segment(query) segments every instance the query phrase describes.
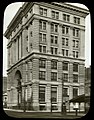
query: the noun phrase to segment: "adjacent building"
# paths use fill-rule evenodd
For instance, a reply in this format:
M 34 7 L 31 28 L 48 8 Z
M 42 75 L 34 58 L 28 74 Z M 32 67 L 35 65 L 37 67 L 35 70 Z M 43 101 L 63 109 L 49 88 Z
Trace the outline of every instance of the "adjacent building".
M 42 110 L 50 111 L 52 105 L 53 110 L 61 111 L 62 99 L 65 100 L 66 96 L 69 96 L 69 100 L 78 95 L 84 94 L 85 64 L 85 58 L 84 54 L 85 50 L 85 17 L 89 14 L 88 10 L 67 4 L 63 3 L 53 2 L 45 3 L 47 2 L 25 2 L 21 8 L 18 11 L 10 23 L 4 35 L 8 39 L 8 43 L 7 47 L 8 51 L 8 83 L 7 88 L 8 98 L 8 102 L 7 106 L 10 108 L 18 107 L 20 110 L 23 106 L 27 109 L 32 109 L 37 111 Z M 71 103 L 70 108 L 72 110 L 74 105 Z M 61 96 L 63 91 L 63 97 Z
M 85 95 L 86 99 L 85 97 L 86 107 L 86 111 L 88 111 L 90 107 L 90 102 L 91 88 L 91 65 L 90 67 L 86 67 L 85 70 Z
M 7 107 L 7 77 L 3 77 L 3 106 L 6 107 Z

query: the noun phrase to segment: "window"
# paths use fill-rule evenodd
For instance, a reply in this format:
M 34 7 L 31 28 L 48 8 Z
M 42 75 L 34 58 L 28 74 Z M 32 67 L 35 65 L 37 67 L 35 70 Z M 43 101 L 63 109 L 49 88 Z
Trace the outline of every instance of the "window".
M 57 61 L 51 61 L 51 69 L 57 69 Z
M 41 52 L 46 53 L 46 46 L 39 45 L 39 52 Z
M 53 43 L 57 44 L 58 38 L 59 37 L 51 35 L 51 41 L 52 45 Z
M 43 34 L 43 42 L 46 42 L 46 34 Z
M 41 20 L 39 22 L 39 29 L 42 30 L 40 29 L 45 30 L 46 30 L 46 22 Z
M 43 22 L 43 30 L 46 30 L 46 22 Z
M 46 34 L 39 33 L 39 41 L 42 42 L 46 42 Z
M 39 36 L 39 40 L 41 43 L 42 39 L 42 33 L 40 33 Z
M 68 56 L 68 50 L 66 50 L 66 56 Z
M 39 52 L 42 52 L 42 47 L 43 46 L 39 45 Z
M 42 21 L 40 21 L 39 24 L 39 28 L 42 29 Z
M 68 63 L 67 62 L 63 62 L 63 70 L 69 71 L 68 70 Z
M 73 82 L 76 82 L 77 84 L 78 80 L 78 75 L 74 74 L 73 75 Z
M 63 20 L 69 22 L 70 20 L 70 15 L 63 14 Z
M 55 11 L 52 11 L 52 18 L 55 18 Z
M 53 102 L 57 102 L 57 87 L 51 87 L 51 100 L 52 104 Z
M 78 72 L 78 65 L 79 64 L 75 63 L 73 65 L 73 70 L 74 72 Z
M 68 46 L 68 39 L 66 37 L 66 46 Z
M 44 59 L 40 59 L 39 62 L 39 67 L 41 68 L 45 68 L 46 64 L 46 61 Z
M 79 46 L 79 41 L 76 41 L 76 48 L 80 47 Z
M 55 48 L 55 54 L 57 54 L 57 50 L 59 49 Z
M 44 16 L 47 16 L 47 9 L 44 9 Z
M 75 47 L 75 40 L 73 40 L 73 47 Z
M 58 32 L 58 25 L 57 24 L 53 24 L 52 22 L 51 27 L 51 32 Z
M 53 81 L 57 81 L 57 73 L 55 72 L 51 72 L 51 80 Z
M 59 37 L 55 36 L 55 44 L 57 44 L 58 38 Z
M 39 79 L 44 80 L 45 80 L 45 71 L 39 71 Z
M 58 32 L 58 25 L 55 25 L 55 32 Z
M 52 18 L 59 19 L 59 12 L 52 11 Z
M 67 73 L 63 73 L 63 79 L 66 83 L 68 80 L 68 74 Z
M 53 47 L 51 47 L 51 54 L 53 54 Z
M 39 102 L 45 102 L 45 87 L 41 86 L 39 86 Z
M 77 88 L 73 88 L 73 98 L 77 97 L 78 95 L 78 89 Z
M 43 53 L 46 53 L 46 46 L 43 46 Z
M 79 30 L 74 28 L 73 31 L 73 36 L 78 37 L 79 37 Z
M 65 38 L 62 38 L 62 45 L 65 45 Z
M 59 12 L 56 12 L 56 19 L 59 19 Z
M 78 51 L 73 51 L 73 56 L 74 58 L 78 58 L 78 53 L 79 55 Z
M 63 88 L 63 94 L 65 98 L 68 94 L 68 88 Z
M 62 29 L 62 34 L 69 34 L 69 27 L 65 26 L 63 26 Z
M 51 35 L 51 43 L 54 43 L 54 37 L 55 36 Z
M 80 24 L 80 18 L 74 17 L 74 23 L 76 24 Z
M 47 15 L 47 9 L 41 8 L 40 9 L 40 15 L 48 16 Z
M 62 54 L 64 57 L 64 51 L 66 50 L 62 49 Z
M 40 15 L 43 15 L 43 8 L 40 8 Z

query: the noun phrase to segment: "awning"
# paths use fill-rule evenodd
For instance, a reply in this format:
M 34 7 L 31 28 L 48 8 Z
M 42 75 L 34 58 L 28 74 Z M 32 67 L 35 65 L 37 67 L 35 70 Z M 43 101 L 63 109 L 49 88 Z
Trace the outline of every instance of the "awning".
M 85 94 L 81 94 L 83 95 L 80 95 L 68 101 L 71 102 L 79 102 L 77 103 L 84 102 L 88 102 L 90 100 L 90 96 L 85 96 Z

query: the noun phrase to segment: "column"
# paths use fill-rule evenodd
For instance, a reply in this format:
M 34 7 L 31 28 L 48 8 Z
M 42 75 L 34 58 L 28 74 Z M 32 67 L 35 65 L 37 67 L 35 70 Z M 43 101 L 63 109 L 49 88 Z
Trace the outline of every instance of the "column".
M 47 64 L 47 70 L 46 68 L 47 74 L 47 81 L 51 81 L 51 60 L 49 59 L 48 58 L 46 62 Z
M 46 102 L 45 100 L 47 108 L 48 113 L 51 109 L 51 101 L 50 103 L 51 99 L 51 84 L 47 84 L 46 91 L 45 95 L 46 93 Z
M 18 60 L 18 38 L 16 38 L 16 63 Z
M 58 86 L 58 99 L 57 97 L 58 103 L 58 110 L 60 113 L 62 106 L 61 107 L 62 104 L 62 84 L 61 84 L 59 85 Z

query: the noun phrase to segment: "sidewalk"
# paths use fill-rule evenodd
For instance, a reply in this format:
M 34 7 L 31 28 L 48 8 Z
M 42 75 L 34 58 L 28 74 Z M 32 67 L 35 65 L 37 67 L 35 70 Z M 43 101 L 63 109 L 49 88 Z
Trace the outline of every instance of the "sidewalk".
M 15 117 L 18 118 L 66 118 L 70 119 L 75 118 L 80 118 L 86 114 L 82 113 L 78 113 L 77 117 L 75 113 L 70 113 L 62 114 L 59 112 L 54 112 L 50 113 L 52 112 L 48 112 L 42 111 L 44 112 L 38 111 L 40 112 L 36 111 L 28 111 L 28 110 L 25 112 L 22 111 L 24 110 L 20 110 L 8 109 L 4 109 L 6 114 L 9 116 Z

